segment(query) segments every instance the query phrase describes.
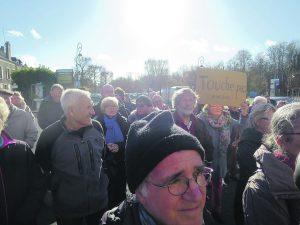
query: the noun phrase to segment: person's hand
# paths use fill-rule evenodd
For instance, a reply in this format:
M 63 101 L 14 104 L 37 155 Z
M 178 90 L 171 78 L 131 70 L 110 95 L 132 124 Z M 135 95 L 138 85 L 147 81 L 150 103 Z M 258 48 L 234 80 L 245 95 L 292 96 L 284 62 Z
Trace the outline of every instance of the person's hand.
M 113 153 L 115 153 L 119 151 L 119 146 L 116 144 L 112 143 L 108 143 L 107 145 L 109 150 Z
M 249 110 L 249 106 L 246 100 L 242 103 L 241 104 L 240 108 L 241 110 L 241 115 L 245 117 L 248 116 Z

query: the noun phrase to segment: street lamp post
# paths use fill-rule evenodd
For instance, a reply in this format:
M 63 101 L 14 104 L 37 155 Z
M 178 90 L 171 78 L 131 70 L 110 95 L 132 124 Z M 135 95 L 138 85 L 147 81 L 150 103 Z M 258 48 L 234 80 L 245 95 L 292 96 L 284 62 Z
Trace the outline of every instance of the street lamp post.
M 82 55 L 81 53 L 82 51 L 82 44 L 79 42 L 77 45 L 76 57 L 75 59 L 76 65 L 75 80 L 75 84 L 74 86 L 78 88 L 81 86 L 80 80 L 82 75 L 81 72 Z

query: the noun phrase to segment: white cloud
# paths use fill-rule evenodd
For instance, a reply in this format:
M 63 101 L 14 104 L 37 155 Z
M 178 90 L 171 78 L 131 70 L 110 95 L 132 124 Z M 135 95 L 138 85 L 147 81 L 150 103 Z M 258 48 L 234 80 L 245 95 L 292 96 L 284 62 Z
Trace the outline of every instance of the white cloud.
M 34 56 L 30 55 L 21 55 L 17 57 L 20 58 L 23 63 L 24 64 L 25 64 L 30 67 L 37 67 L 39 66 L 38 61 Z
M 202 54 L 205 53 L 207 53 L 209 50 L 209 45 L 207 40 L 202 38 L 198 40 L 184 40 L 180 43 L 184 46 L 190 49 L 191 51 Z
M 40 34 L 34 29 L 33 28 L 30 32 L 33 37 L 33 38 L 38 40 L 42 38 Z
M 266 40 L 265 42 L 265 46 L 269 47 L 277 44 L 277 42 L 272 40 Z
M 23 37 L 24 36 L 22 32 L 15 30 L 10 30 L 6 32 L 11 36 L 18 37 Z
M 112 59 L 112 57 L 111 56 L 106 54 L 101 53 L 97 55 L 96 58 L 97 62 L 98 60 L 101 61 L 111 61 Z
M 214 44 L 213 49 L 214 51 L 219 52 L 227 53 L 233 51 L 234 49 L 230 47 L 227 46 L 215 45 Z

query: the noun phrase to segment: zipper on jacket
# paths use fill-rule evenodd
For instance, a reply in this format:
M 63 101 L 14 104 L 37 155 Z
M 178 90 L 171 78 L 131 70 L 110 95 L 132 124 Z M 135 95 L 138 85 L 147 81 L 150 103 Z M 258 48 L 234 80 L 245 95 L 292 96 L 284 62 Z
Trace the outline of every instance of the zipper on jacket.
M 91 142 L 88 140 L 87 139 L 87 143 L 89 151 L 90 158 L 91 164 L 91 169 L 94 170 L 95 170 L 94 156 L 93 149 Z
M 80 174 L 83 174 L 83 170 L 81 157 L 79 148 L 77 144 L 74 144 L 74 148 L 77 160 L 78 168 Z

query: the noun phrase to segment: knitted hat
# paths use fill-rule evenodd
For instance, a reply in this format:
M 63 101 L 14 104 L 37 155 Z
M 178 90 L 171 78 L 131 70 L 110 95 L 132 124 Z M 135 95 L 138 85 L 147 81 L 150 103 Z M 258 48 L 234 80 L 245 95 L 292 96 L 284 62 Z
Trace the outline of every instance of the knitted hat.
M 198 152 L 203 160 L 204 158 L 204 150 L 197 138 L 187 132 L 175 124 L 171 112 L 167 111 L 158 111 L 152 113 L 140 120 L 133 123 L 130 128 L 128 135 L 125 152 L 125 159 L 127 180 L 130 191 L 134 193 L 137 188 L 147 176 L 156 166 L 159 162 L 172 153 L 183 150 L 194 150 Z

